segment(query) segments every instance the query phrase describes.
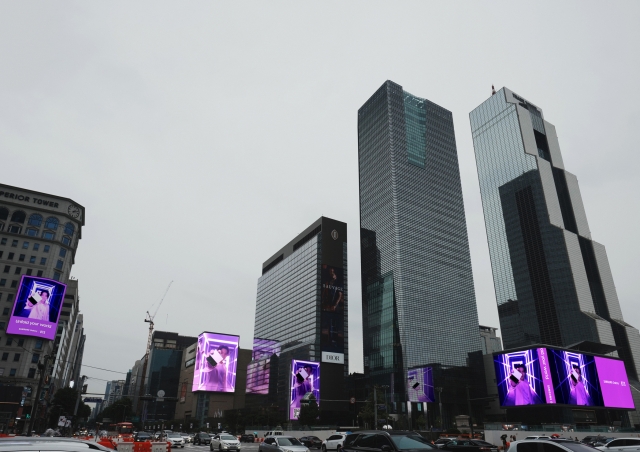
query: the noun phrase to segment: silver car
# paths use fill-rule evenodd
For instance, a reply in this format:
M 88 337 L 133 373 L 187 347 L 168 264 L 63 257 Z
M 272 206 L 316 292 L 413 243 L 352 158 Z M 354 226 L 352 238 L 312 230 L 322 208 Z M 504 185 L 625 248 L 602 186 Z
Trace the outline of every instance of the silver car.
M 210 450 L 212 451 L 216 450 L 223 451 L 240 451 L 241 447 L 240 442 L 236 437 L 228 433 L 219 433 L 221 434 L 216 434 L 212 437 L 210 445 Z
M 310 452 L 308 448 L 301 443 L 297 438 L 290 436 L 271 436 L 264 439 L 264 442 L 260 443 L 259 448 L 259 452 Z
M 71 438 L 53 437 L 8 437 L 6 438 L 0 438 L 0 452 L 35 452 L 44 450 L 49 451 L 92 452 L 92 451 L 113 452 L 113 450 L 103 446 L 93 441 L 81 440 Z

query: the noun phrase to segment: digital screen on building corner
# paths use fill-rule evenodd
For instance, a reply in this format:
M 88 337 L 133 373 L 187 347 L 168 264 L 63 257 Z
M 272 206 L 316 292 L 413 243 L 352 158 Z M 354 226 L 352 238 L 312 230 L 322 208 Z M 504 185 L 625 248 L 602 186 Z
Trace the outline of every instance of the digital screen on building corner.
M 196 358 L 192 388 L 193 392 L 199 391 L 216 392 L 234 392 L 236 383 L 236 374 L 239 344 L 239 336 L 206 332 L 202 332 L 198 338 Z
M 320 395 L 319 391 L 320 385 L 320 362 L 301 361 L 293 359 L 292 366 L 290 391 L 290 402 L 289 419 L 291 420 L 299 418 L 301 408 L 303 404 L 308 402 L 312 396 L 318 405 L 320 405 Z
M 38 277 L 23 275 L 20 282 L 6 332 L 10 334 L 36 337 L 51 340 L 55 340 L 62 305 L 66 291 L 66 285 L 54 280 Z
M 494 355 L 494 362 L 500 402 L 501 406 L 517 406 L 551 404 L 628 409 L 635 408 L 625 367 L 622 360 L 583 353 L 549 348 L 534 348 L 532 349 Z

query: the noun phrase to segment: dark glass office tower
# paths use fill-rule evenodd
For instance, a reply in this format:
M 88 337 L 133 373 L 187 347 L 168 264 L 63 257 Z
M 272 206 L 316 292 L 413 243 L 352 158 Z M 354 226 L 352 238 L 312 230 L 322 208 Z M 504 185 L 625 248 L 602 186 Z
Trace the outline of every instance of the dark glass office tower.
M 470 117 L 502 335 L 506 349 L 540 343 L 565 347 L 576 347 L 597 353 L 607 353 L 616 349 L 632 379 L 637 380 L 640 361 L 640 333 L 624 321 L 604 246 L 592 240 L 576 176 L 565 171 L 555 127 L 544 119 L 541 109 L 504 87 L 470 113 Z
M 390 385 L 394 402 L 406 402 L 406 372 L 408 368 L 432 364 L 448 366 L 466 366 L 469 352 L 481 350 L 477 312 L 452 115 L 449 111 L 425 99 L 414 96 L 395 83 L 387 80 L 359 110 L 358 121 L 363 325 L 365 370 L 376 384 Z
M 347 260 L 347 224 L 332 219 L 321 217 L 298 235 L 263 264 L 261 276 L 258 281 L 255 318 L 253 359 L 248 368 L 248 402 L 250 406 L 258 404 L 273 404 L 280 417 L 289 420 L 297 420 L 290 409 L 291 393 L 292 360 L 318 362 L 320 367 L 319 386 L 314 382 L 322 400 L 319 405 L 323 422 L 338 423 L 349 408 L 344 392 L 348 366 L 348 283 Z

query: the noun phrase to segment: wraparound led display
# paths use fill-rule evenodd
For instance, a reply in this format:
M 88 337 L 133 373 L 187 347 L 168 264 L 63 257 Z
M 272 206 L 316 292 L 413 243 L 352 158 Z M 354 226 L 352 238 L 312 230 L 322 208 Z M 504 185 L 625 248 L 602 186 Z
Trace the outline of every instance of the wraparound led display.
M 315 399 L 317 404 L 320 405 L 319 389 L 320 385 L 320 363 L 306 361 L 292 360 L 291 386 L 290 409 L 290 419 L 298 419 L 302 404 L 309 400 L 312 395 Z
M 10 334 L 39 337 L 44 339 L 53 340 L 56 334 L 61 308 L 67 286 L 57 281 L 39 277 L 23 275 L 21 279 L 11 315 L 6 332 Z
M 410 369 L 407 371 L 408 395 L 409 402 L 435 402 L 432 367 L 421 367 L 423 368 Z
M 239 336 L 213 333 L 207 332 L 202 332 L 198 338 L 198 342 L 192 389 L 193 392 L 199 391 L 218 392 L 235 392 L 237 362 L 239 343 Z
M 623 360 L 601 357 L 578 352 L 546 348 L 536 348 L 527 350 L 495 355 L 494 360 L 501 406 L 518 406 L 542 404 L 556 404 L 613 408 L 635 409 Z

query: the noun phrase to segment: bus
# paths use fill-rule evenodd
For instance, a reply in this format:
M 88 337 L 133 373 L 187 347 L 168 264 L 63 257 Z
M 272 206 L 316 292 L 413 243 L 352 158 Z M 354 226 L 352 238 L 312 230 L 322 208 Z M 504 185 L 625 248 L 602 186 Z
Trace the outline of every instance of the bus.
M 120 438 L 133 438 L 134 427 L 132 423 L 128 422 L 121 422 L 116 424 L 116 428 L 117 436 Z

